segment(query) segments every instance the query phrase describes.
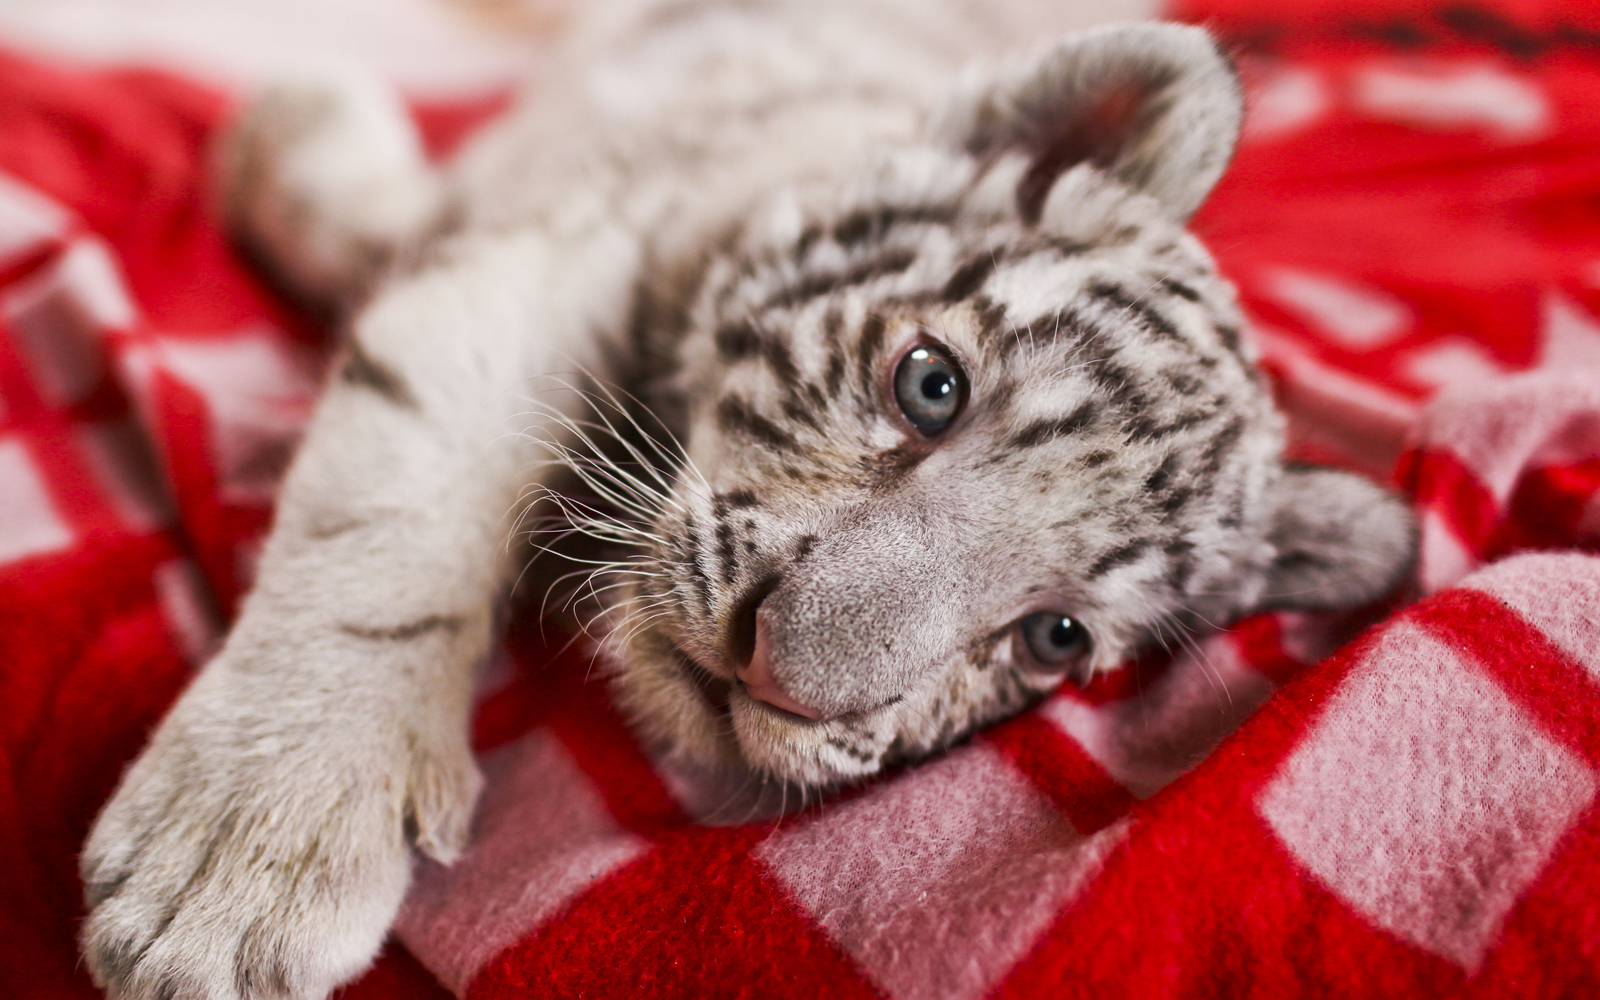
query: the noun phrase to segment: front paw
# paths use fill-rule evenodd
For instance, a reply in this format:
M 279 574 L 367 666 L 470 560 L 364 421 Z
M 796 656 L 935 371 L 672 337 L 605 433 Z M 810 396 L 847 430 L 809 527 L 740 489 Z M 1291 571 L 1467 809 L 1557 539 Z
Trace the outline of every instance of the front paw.
M 86 846 L 81 866 L 90 913 L 82 935 L 83 952 L 94 980 L 114 998 L 176 1000 L 318 999 L 365 968 L 381 944 L 410 879 L 408 828 L 422 850 L 447 860 L 463 846 L 479 778 L 464 744 L 446 753 L 422 751 L 414 733 L 385 737 L 381 727 L 263 720 L 259 706 L 248 714 L 219 709 L 202 679 L 170 716 L 101 815 Z
M 297 291 L 324 304 L 355 305 L 379 282 L 401 248 L 426 235 L 438 221 L 443 207 L 441 187 L 426 161 L 420 139 L 400 98 L 378 79 L 350 71 L 316 73 L 279 82 L 260 91 L 222 135 L 216 165 L 223 208 L 234 235 L 251 247 Z

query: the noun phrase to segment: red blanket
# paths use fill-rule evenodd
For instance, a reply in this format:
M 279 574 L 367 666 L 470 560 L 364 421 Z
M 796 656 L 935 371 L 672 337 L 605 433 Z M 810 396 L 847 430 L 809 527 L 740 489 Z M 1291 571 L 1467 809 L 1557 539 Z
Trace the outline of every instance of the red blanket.
M 1184 11 L 1219 28 L 1240 51 L 1253 108 L 1237 164 L 1198 225 L 1239 287 L 1294 425 L 1297 454 L 1396 477 L 1423 515 L 1423 559 L 1411 606 L 1346 618 L 1263 614 L 1173 656 L 1134 663 L 929 761 L 786 819 L 753 818 L 744 794 L 648 760 L 574 655 L 556 655 L 522 619 L 486 685 L 477 734 L 489 780 L 471 852 L 452 870 L 423 865 L 391 950 L 351 997 L 527 996 L 1196 996 L 1592 996 L 1600 987 L 1600 598 L 1600 522 L 1600 17 L 1508 0 L 1503 9 L 1323 0 L 1282 24 L 1282 3 L 1210 0 Z M 0 56 L 0 859 L 0 997 L 93 997 L 76 959 L 77 847 L 124 764 L 211 647 L 246 583 L 276 482 L 321 378 L 326 335 L 276 301 L 224 245 L 208 209 L 202 152 L 225 102 L 191 85 L 150 73 L 68 73 Z

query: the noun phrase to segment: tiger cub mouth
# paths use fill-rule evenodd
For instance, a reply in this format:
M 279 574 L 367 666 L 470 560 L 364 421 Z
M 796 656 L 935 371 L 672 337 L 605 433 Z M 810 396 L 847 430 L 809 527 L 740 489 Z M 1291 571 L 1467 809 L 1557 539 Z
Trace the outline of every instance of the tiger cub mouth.
M 730 701 L 733 685 L 739 682 L 720 677 L 708 670 L 681 648 L 673 646 L 672 655 L 679 672 L 690 684 L 716 717 L 727 720 L 731 715 Z

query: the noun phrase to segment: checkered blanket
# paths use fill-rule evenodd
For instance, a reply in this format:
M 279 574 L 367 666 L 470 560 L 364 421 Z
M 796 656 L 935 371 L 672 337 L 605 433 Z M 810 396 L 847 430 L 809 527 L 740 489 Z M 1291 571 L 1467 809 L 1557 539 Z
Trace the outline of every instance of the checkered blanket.
M 424 862 L 388 953 L 346 997 L 697 996 L 946 998 L 1076 996 L 1594 996 L 1600 991 L 1600 557 L 1600 453 L 1600 18 L 1525 2 L 1493 8 L 1320 0 L 1284 22 L 1281 2 L 1198 0 L 1179 13 L 1215 26 L 1239 50 L 1252 108 L 1236 165 L 1197 224 L 1242 295 L 1292 424 L 1297 457 L 1364 469 L 1410 492 L 1423 521 L 1421 572 L 1408 594 L 1350 616 L 1268 613 L 1057 695 L 944 755 L 782 818 L 751 793 L 653 760 L 630 737 L 586 663 L 523 616 L 486 679 L 475 733 L 489 780 L 470 853 L 448 870 Z M 93 815 L 156 720 L 211 649 L 247 582 L 277 481 L 315 395 L 329 347 L 324 331 L 278 302 L 229 251 L 209 214 L 202 150 L 226 102 L 161 74 L 64 72 L 0 54 L 0 859 L 0 996 L 94 997 L 72 944 L 82 909 L 74 857 Z

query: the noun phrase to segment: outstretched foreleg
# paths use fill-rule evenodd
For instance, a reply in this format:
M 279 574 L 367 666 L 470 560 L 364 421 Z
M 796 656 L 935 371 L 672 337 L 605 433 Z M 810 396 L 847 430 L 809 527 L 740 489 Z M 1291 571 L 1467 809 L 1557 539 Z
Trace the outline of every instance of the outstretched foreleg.
M 377 950 L 408 886 L 412 847 L 445 861 L 463 848 L 479 780 L 467 737 L 474 667 L 485 655 L 507 571 L 511 514 L 548 452 L 538 443 L 561 425 L 551 411 L 574 407 L 575 395 L 562 392 L 531 406 L 526 397 L 542 375 L 600 364 L 592 324 L 625 307 L 632 258 L 625 244 L 598 240 L 558 251 L 534 233 L 468 246 L 379 296 L 361 318 L 288 478 L 256 583 L 225 646 L 178 701 L 95 824 L 80 863 L 90 912 L 82 933 L 86 962 L 96 981 L 117 998 L 318 998 L 362 969 Z

